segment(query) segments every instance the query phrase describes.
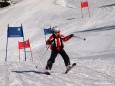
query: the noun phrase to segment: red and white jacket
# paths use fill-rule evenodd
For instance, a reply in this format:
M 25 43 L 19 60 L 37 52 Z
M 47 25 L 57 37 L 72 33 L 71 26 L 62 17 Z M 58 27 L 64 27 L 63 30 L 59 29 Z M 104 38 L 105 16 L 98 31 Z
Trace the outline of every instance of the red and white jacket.
M 53 33 L 53 36 L 52 34 L 46 42 L 47 45 L 50 45 L 50 49 L 53 50 L 55 50 L 60 51 L 63 47 L 64 49 L 64 43 L 62 42 L 65 42 L 69 40 L 70 39 L 70 35 L 66 36 L 65 36 L 61 34 L 58 35 L 60 36 L 55 36 Z M 49 42 L 49 41 L 53 43 L 51 45 Z

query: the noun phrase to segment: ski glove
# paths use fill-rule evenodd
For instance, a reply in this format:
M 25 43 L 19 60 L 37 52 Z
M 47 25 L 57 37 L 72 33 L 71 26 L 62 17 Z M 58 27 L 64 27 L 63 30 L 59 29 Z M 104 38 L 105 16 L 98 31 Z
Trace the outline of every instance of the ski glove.
M 74 34 L 72 34 L 71 33 L 70 38 L 74 37 Z
M 54 41 L 50 41 L 49 39 L 48 43 L 51 45 L 54 44 Z

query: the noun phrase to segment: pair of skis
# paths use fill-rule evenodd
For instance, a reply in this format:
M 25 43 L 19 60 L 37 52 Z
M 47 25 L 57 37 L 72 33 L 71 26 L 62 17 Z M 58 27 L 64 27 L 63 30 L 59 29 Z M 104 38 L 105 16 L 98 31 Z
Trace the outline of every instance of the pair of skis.
M 64 74 L 67 74 L 72 68 L 76 66 L 76 63 L 73 63 L 72 66 L 67 69 Z M 51 74 L 50 72 L 44 72 L 44 74 L 48 75 L 52 75 Z

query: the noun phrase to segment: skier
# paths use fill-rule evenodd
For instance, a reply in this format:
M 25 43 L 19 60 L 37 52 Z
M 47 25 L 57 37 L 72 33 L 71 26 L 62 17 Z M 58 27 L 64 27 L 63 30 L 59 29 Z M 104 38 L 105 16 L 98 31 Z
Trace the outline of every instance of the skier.
M 50 71 L 52 68 L 52 66 L 55 61 L 55 59 L 59 53 L 63 58 L 64 62 L 67 69 L 71 67 L 72 67 L 70 63 L 70 61 L 69 57 L 66 53 L 64 49 L 64 43 L 62 42 L 65 42 L 69 40 L 70 38 L 74 37 L 74 34 L 68 35 L 69 36 L 64 36 L 61 34 L 60 33 L 60 29 L 58 27 L 54 27 L 53 29 L 53 33 L 46 42 L 46 44 L 50 46 L 51 51 L 51 55 L 48 61 L 47 62 L 46 69 L 45 73 L 50 73 Z

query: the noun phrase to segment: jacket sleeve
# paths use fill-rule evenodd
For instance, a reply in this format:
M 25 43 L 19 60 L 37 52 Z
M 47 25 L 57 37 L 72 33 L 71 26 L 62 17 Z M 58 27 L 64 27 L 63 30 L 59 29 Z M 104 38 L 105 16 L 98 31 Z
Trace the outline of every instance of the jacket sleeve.
M 53 36 L 50 36 L 48 40 L 46 41 L 46 45 L 50 45 L 51 41 L 53 40 Z
M 61 35 L 61 37 L 63 41 L 64 42 L 68 41 L 70 39 L 70 35 L 67 36 Z

